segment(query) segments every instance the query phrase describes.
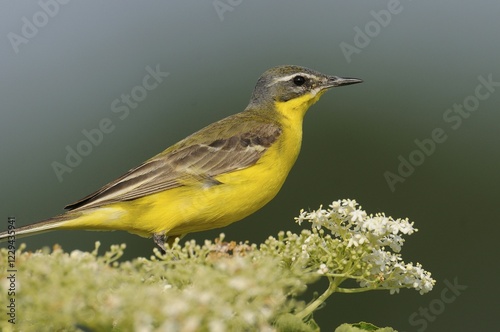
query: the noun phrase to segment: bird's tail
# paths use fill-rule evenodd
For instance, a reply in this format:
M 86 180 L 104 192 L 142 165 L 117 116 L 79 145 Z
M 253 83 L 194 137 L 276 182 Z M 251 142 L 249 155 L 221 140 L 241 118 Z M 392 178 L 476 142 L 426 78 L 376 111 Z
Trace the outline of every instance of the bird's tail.
M 73 229 L 98 230 L 126 230 L 134 233 L 134 229 L 127 223 L 127 213 L 122 209 L 109 207 L 107 208 L 99 207 L 88 209 L 78 209 L 72 210 L 60 215 L 36 223 L 0 233 L 0 242 L 4 242 L 13 238 L 17 239 L 22 237 L 29 236 L 53 230 Z M 142 236 L 150 236 L 146 233 L 141 233 L 138 229 L 136 233 Z
M 65 226 L 70 222 L 77 219 L 82 213 L 77 214 L 69 212 L 36 223 L 21 227 L 12 229 L 0 233 L 0 242 L 4 242 L 10 239 L 14 238 L 16 239 L 37 234 L 43 233 L 48 231 L 66 228 Z

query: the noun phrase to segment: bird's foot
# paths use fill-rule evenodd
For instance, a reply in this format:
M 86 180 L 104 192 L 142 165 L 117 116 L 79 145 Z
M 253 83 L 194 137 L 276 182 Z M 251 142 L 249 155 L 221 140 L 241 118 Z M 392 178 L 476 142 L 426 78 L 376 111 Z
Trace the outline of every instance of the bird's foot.
M 153 239 L 157 246 L 158 245 L 164 254 L 165 252 L 166 254 L 165 241 L 166 237 L 165 234 L 161 233 L 154 233 L 153 235 Z

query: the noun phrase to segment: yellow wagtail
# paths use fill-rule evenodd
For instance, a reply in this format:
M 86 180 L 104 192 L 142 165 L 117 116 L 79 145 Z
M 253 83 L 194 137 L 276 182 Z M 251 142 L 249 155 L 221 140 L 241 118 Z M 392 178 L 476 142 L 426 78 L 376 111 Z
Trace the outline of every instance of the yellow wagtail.
M 16 229 L 16 237 L 60 229 L 121 230 L 147 237 L 153 236 L 155 243 L 165 250 L 165 240 L 183 236 L 188 233 L 222 227 L 244 218 L 264 206 L 278 193 L 297 158 L 301 146 L 303 117 L 310 106 L 316 102 L 325 91 L 332 87 L 360 83 L 361 79 L 330 76 L 303 67 L 286 65 L 269 69 L 259 78 L 248 106 L 243 112 L 227 117 L 204 128 L 170 147 L 93 193 L 72 204 L 66 205 L 67 212 L 49 219 Z M 0 240 L 7 240 L 11 234 L 4 232 L 0 234 Z

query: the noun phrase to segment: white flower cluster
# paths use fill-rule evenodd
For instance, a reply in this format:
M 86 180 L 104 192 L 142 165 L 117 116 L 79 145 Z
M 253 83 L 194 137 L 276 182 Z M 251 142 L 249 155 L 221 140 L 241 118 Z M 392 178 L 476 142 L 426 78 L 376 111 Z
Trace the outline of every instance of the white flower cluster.
M 356 279 L 363 289 L 388 289 L 391 293 L 398 293 L 400 288 L 413 288 L 423 294 L 432 290 L 435 280 L 431 278 L 431 273 L 424 270 L 420 264 L 404 263 L 399 253 L 404 243 L 403 235 L 409 235 L 418 230 L 406 219 L 394 219 L 382 213 L 368 215 L 355 200 L 344 199 L 333 202 L 326 211 L 321 205 L 318 210 L 310 212 L 301 211 L 296 221 L 300 224 L 304 221 L 312 222 L 313 232 L 310 237 L 316 237 L 327 229 L 332 235 L 324 237 L 324 242 L 330 240 L 330 244 L 336 248 L 333 255 L 334 261 L 321 262 L 317 272 L 322 275 Z M 325 246 L 329 245 L 325 242 Z

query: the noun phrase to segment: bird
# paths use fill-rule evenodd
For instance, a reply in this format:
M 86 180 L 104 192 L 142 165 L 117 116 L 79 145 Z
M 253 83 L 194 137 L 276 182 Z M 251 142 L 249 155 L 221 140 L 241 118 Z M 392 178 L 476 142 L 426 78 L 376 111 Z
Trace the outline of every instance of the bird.
M 281 65 L 267 70 L 258 79 L 248 105 L 244 110 L 209 125 L 173 145 L 96 191 L 65 207 L 66 212 L 48 219 L 15 229 L 15 237 L 21 237 L 54 230 L 120 230 L 151 238 L 165 252 L 175 238 L 181 238 L 189 233 L 224 227 L 248 216 L 260 209 L 277 195 L 294 164 L 301 148 L 303 118 L 309 108 L 329 89 L 364 82 L 360 79 L 327 75 L 305 67 L 292 65 Z M 0 232 L 0 241 L 12 240 L 12 232 Z

